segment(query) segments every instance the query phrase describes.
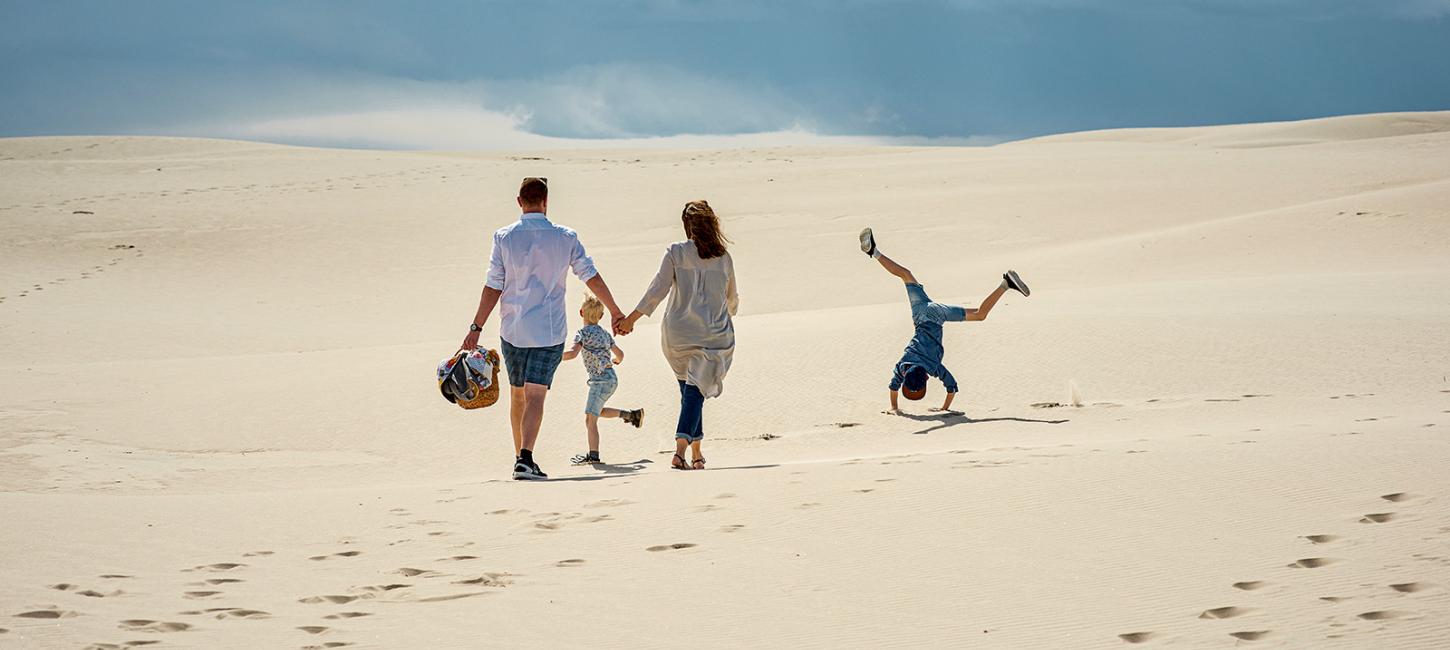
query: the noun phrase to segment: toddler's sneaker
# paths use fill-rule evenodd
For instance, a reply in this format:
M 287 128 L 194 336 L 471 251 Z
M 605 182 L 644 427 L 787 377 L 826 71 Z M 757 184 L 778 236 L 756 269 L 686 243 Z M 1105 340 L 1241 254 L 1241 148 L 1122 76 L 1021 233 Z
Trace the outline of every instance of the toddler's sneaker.
M 644 413 L 644 409 L 636 409 L 634 410 L 624 411 L 621 416 L 624 422 L 638 428 L 642 427 Z

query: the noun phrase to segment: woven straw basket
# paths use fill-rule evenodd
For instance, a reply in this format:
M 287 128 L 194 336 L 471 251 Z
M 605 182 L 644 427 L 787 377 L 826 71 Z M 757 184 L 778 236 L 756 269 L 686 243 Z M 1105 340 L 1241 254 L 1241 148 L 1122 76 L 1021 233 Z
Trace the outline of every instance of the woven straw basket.
M 496 351 L 491 349 L 486 352 L 486 358 L 492 366 L 492 380 L 488 388 L 480 390 L 474 398 L 469 400 L 460 399 L 456 403 L 464 409 L 474 409 L 487 407 L 493 405 L 498 401 L 500 393 L 499 371 L 500 365 L 500 357 Z M 464 363 L 461 359 L 458 363 Z

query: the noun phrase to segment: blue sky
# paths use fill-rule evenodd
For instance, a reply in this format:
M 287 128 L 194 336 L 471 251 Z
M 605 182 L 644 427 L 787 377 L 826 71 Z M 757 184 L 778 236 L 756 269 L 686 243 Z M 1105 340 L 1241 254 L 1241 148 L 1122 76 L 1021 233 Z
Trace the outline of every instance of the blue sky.
M 237 137 L 290 143 L 405 148 L 526 148 L 600 141 L 703 143 L 734 140 L 755 143 L 865 140 L 975 142 L 1097 128 L 1189 125 L 1293 119 L 1365 112 L 1450 109 L 1450 0 L 740 0 L 728 2 L 673 0 L 375 2 L 371 1 L 255 2 L 0 0 L 0 136 L 56 134 L 162 134 Z

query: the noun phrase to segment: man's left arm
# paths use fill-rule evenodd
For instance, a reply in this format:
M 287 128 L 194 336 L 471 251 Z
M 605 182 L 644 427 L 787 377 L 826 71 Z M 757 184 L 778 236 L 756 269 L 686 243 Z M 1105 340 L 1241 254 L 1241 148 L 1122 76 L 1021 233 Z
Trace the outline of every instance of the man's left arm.
M 576 234 L 570 254 L 570 265 L 575 274 L 591 291 L 601 302 L 610 313 L 612 326 L 625 318 L 625 315 L 618 306 L 607 284 L 594 266 L 592 258 L 588 256 L 582 243 L 578 239 Z

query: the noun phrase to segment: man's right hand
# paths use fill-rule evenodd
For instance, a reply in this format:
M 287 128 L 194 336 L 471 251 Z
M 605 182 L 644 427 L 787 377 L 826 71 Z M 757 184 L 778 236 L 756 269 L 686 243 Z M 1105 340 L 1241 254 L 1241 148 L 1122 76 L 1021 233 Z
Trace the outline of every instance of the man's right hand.
M 481 332 L 474 331 L 470 331 L 460 347 L 460 350 L 472 351 L 476 349 Z

